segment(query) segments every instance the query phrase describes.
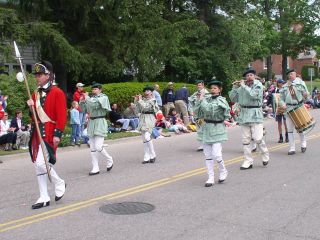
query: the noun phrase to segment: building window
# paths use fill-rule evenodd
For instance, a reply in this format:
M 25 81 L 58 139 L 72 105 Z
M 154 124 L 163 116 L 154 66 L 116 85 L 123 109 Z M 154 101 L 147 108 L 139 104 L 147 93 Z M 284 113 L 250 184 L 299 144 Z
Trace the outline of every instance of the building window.
M 264 57 L 263 60 L 263 69 L 267 69 L 267 58 Z

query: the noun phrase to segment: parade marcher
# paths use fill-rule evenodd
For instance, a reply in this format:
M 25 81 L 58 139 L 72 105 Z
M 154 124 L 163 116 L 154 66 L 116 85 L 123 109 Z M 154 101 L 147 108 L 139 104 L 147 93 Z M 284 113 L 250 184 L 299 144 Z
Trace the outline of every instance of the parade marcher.
M 197 131 L 197 139 L 199 143 L 199 147 L 198 147 L 197 151 L 203 151 L 202 134 L 202 126 L 201 128 L 202 122 L 202 112 L 198 110 L 196 114 L 194 111 L 194 107 L 199 95 L 203 94 L 202 93 L 206 94 L 210 94 L 209 93 L 205 87 L 204 82 L 203 80 L 196 80 L 197 88 L 198 90 L 188 98 L 189 103 L 188 108 L 190 114 L 194 119 L 197 124 L 196 123 Z
M 288 77 L 288 81 L 283 87 L 280 92 L 280 98 L 281 100 L 280 105 L 285 109 L 287 124 L 289 143 L 289 150 L 288 155 L 292 155 L 295 154 L 295 149 L 294 130 L 295 128 L 293 122 L 287 114 L 290 111 L 304 104 L 304 100 L 308 98 L 308 90 L 304 82 L 299 78 L 297 78 L 297 75 L 294 69 L 289 69 L 286 73 Z M 306 150 L 307 144 L 306 139 L 304 133 L 299 133 L 301 145 L 301 151 L 303 154 Z
M 34 65 L 34 72 L 38 89 L 38 90 L 33 93 L 32 98 L 27 101 L 28 106 L 30 107 L 34 106 L 38 117 L 38 119 L 32 119 L 31 130 L 31 140 L 29 143 L 29 149 L 32 160 L 34 162 L 39 186 L 40 197 L 32 207 L 32 209 L 36 209 L 48 206 L 50 205 L 50 198 L 48 194 L 47 183 L 48 174 L 46 167 L 44 153 L 49 161 L 49 170 L 52 181 L 55 186 L 55 201 L 59 201 L 64 196 L 66 188 L 66 184 L 64 180 L 60 178 L 52 166 L 56 163 L 56 151 L 60 142 L 67 120 L 66 98 L 64 92 L 56 86 L 52 86 L 53 74 L 53 68 L 51 63 L 47 61 L 43 61 Z M 35 121 L 38 121 L 40 132 L 46 147 L 45 154 L 42 150 L 35 126 Z
M 233 87 L 229 94 L 231 101 L 238 102 L 241 109 L 239 119 L 238 117 L 238 122 L 241 127 L 242 133 L 242 139 L 244 155 L 244 161 L 240 169 L 243 170 L 249 169 L 253 167 L 253 162 L 251 142 L 252 140 L 256 143 L 257 147 L 260 151 L 262 158 L 263 165 L 266 166 L 269 160 L 269 152 L 263 139 L 263 114 L 262 110 L 263 92 L 263 86 L 259 80 L 255 80 L 255 76 L 256 72 L 253 68 L 249 68 L 243 75 L 246 79 L 246 81 L 242 80 L 239 83 L 233 84 Z
M 88 122 L 87 133 L 89 137 L 92 165 L 92 169 L 89 173 L 90 176 L 95 175 L 100 173 L 99 165 L 99 156 L 103 157 L 106 161 L 106 165 L 107 171 L 111 170 L 113 166 L 113 159 L 105 149 L 104 146 L 104 139 L 107 135 L 108 131 L 108 127 L 106 119 L 106 114 L 111 111 L 110 104 L 108 96 L 102 93 L 102 85 L 99 83 L 93 82 L 91 87 L 92 91 L 92 97 L 89 97 L 88 93 L 84 93 L 84 94 L 80 99 L 80 104 L 82 111 L 88 113 L 90 117 Z
M 200 110 L 202 115 L 203 113 L 205 123 L 202 127 L 203 137 L 202 137 L 205 159 L 207 170 L 208 175 L 208 179 L 205 184 L 205 187 L 209 187 L 213 186 L 214 182 L 214 161 L 218 162 L 219 174 L 219 183 L 223 182 L 227 178 L 228 172 L 225 166 L 222 156 L 222 143 L 228 140 L 227 136 L 226 125 L 230 125 L 229 119 L 231 115 L 230 114 L 230 108 L 228 103 L 225 98 L 221 96 L 222 86 L 222 82 L 214 80 L 216 81 L 211 81 L 208 85 L 211 94 L 207 95 L 203 92 L 198 96 L 198 100 L 194 108 L 194 112 L 196 113 Z
M 273 98 L 273 103 L 274 107 L 273 107 L 275 114 L 275 120 L 277 121 L 278 125 L 279 138 L 278 143 L 283 143 L 284 139 L 283 140 L 282 128 L 282 124 L 284 125 L 285 129 L 285 142 L 288 142 L 289 140 L 288 135 L 288 131 L 286 122 L 286 118 L 284 115 L 284 110 L 281 106 L 280 108 L 280 91 L 285 83 L 285 81 L 281 79 L 278 79 L 277 82 L 277 86 L 272 94 L 273 94 L 272 100 Z
M 144 158 L 142 164 L 150 163 L 154 163 L 156 159 L 156 153 L 155 153 L 151 137 L 153 128 L 155 127 L 156 120 L 155 116 L 159 109 L 156 101 L 153 97 L 152 93 L 154 88 L 147 86 L 143 88 L 144 98 L 140 95 L 135 95 L 135 102 L 137 110 L 140 114 L 139 120 L 139 124 L 137 130 L 142 132 L 142 138 L 144 146 Z

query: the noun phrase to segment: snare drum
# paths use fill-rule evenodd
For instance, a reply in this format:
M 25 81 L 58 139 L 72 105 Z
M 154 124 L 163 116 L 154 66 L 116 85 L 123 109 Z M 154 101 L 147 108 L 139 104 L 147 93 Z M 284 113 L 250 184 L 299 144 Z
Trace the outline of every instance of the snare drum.
M 315 126 L 315 122 L 310 114 L 304 105 L 300 106 L 298 106 L 291 110 L 287 113 L 294 125 L 296 130 L 300 133 L 307 133 L 311 131 L 314 127 Z

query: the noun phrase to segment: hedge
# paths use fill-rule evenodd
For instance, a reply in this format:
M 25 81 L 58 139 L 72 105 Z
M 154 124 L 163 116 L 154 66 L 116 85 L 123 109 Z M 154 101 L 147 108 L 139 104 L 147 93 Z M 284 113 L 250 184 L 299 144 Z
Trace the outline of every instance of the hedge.
M 104 84 L 103 87 L 103 93 L 104 93 L 109 97 L 110 103 L 114 103 L 113 102 L 118 104 L 118 108 L 123 111 L 128 105 L 129 103 L 134 101 L 134 96 L 138 94 L 142 94 L 142 92 L 143 88 L 147 85 L 146 83 L 134 82 L 125 82 L 121 83 L 116 83 Z M 159 82 L 155 83 L 150 83 L 149 86 L 153 86 L 154 84 L 158 84 L 160 87 L 160 94 L 161 96 L 163 90 L 167 87 L 168 82 Z M 189 91 L 190 95 L 197 90 L 197 89 L 196 85 L 192 84 L 186 84 L 187 87 Z M 181 87 L 185 85 L 184 83 L 174 83 L 174 90 L 176 90 Z M 91 88 L 89 87 L 85 87 L 86 91 L 91 92 Z

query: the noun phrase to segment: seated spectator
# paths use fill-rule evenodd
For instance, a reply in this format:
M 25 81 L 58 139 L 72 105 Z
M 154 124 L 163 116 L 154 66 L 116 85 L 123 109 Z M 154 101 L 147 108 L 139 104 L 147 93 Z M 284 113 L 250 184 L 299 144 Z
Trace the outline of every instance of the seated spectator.
M 7 98 L 8 98 L 7 96 L 3 96 L 1 90 L 0 91 L 0 119 L 2 119 L 5 113 L 5 111 L 7 104 Z
M 17 134 L 13 131 L 15 131 L 15 128 L 10 128 L 9 126 L 8 115 L 9 114 L 5 113 L 3 118 L 0 121 L 0 143 L 1 145 L 5 144 L 5 150 L 8 151 L 15 150 L 17 149 L 16 144 Z
M 115 124 L 115 126 L 117 122 L 118 123 L 122 124 L 121 131 L 127 131 L 129 126 L 130 120 L 128 119 L 124 119 L 118 111 L 117 112 L 118 107 L 116 103 L 113 103 L 111 106 L 111 110 L 113 110 L 109 112 L 109 116 L 111 123 Z
M 28 146 L 30 138 L 30 133 L 28 130 L 28 125 L 24 124 L 22 120 L 22 117 L 23 115 L 21 110 L 16 110 L 15 114 L 15 118 L 12 119 L 10 124 L 10 128 L 15 128 L 15 131 L 14 131 L 17 135 L 17 137 L 16 144 L 18 148 L 24 149 L 28 149 Z
M 170 122 L 170 126 L 168 126 L 168 130 L 176 133 L 177 134 L 181 134 L 181 132 L 187 133 L 191 133 L 190 132 L 185 125 L 184 125 L 182 120 L 179 115 L 174 108 L 170 112 L 169 116 Z
M 135 104 L 131 102 L 127 108 L 125 110 L 123 114 L 123 117 L 130 120 L 130 123 L 129 123 L 132 128 L 132 130 L 135 130 L 137 127 L 139 123 L 139 119 L 138 112 L 137 112 Z
M 314 108 L 320 108 L 320 93 L 317 93 L 316 97 L 314 99 Z

